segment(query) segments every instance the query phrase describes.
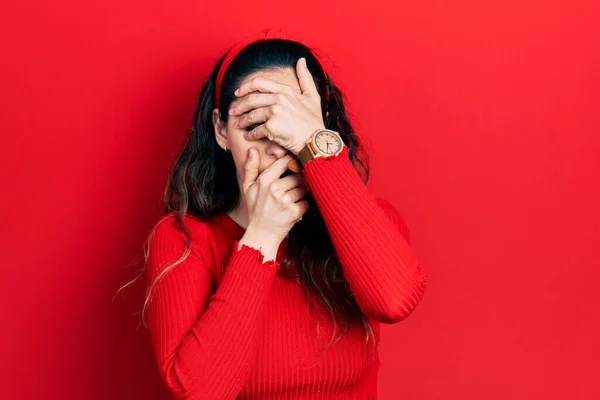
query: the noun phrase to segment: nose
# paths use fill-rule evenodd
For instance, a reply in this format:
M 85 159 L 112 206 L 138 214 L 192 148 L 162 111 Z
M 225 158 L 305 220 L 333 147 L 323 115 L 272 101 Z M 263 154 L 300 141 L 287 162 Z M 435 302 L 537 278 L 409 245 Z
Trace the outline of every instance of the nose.
M 268 145 L 267 145 L 266 153 L 278 159 L 282 157 L 288 153 L 289 151 L 285 148 L 273 141 L 270 141 Z

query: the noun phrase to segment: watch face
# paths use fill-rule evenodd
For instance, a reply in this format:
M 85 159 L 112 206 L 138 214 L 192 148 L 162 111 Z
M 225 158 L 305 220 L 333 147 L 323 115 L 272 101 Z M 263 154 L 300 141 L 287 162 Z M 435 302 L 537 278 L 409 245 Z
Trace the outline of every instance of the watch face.
M 324 130 L 319 132 L 315 137 L 314 141 L 318 149 L 322 152 L 326 154 L 334 154 L 338 152 L 342 146 L 342 142 L 340 137 L 328 131 Z

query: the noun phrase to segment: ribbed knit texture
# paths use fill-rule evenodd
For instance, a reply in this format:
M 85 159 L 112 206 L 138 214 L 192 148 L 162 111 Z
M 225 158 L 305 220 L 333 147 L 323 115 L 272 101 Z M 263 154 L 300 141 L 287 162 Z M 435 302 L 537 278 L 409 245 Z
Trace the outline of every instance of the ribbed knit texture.
M 371 343 L 366 347 L 363 324 L 353 326 L 326 352 L 322 352 L 339 330 L 334 332 L 329 313 L 320 309 L 309 310 L 299 282 L 282 277 L 279 263 L 284 256 L 286 239 L 279 248 L 276 260 L 265 261 L 259 250 L 245 245 L 238 249 L 238 242 L 246 231 L 224 212 L 209 220 L 188 216 L 185 221 L 192 235 L 192 248 L 188 257 L 163 276 L 152 292 L 152 300 L 148 306 L 149 325 L 160 374 L 175 398 L 182 399 L 377 399 L 378 345 L 375 359 L 371 358 Z M 325 221 L 349 285 L 358 304 L 369 319 L 379 345 L 380 323 L 396 323 L 407 317 L 417 305 L 425 290 L 427 277 L 410 246 L 410 237 L 404 220 L 388 201 L 373 196 L 363 183 L 348 156 L 346 147 L 338 156 L 313 160 L 305 166 L 304 174 Z M 168 265 L 178 260 L 184 254 L 186 238 L 175 226 L 175 218 L 169 217 L 159 223 L 150 244 L 147 280 L 148 284 Z

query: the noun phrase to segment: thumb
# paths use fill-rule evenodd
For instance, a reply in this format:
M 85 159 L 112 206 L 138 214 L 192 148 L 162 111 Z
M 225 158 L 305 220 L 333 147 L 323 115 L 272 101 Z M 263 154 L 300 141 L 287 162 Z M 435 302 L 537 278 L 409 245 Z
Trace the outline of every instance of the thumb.
M 298 60 L 296 70 L 299 81 L 299 85 L 303 94 L 309 97 L 314 97 L 318 96 L 317 88 L 312 75 L 306 65 L 306 58 L 303 57 Z
M 259 161 L 257 151 L 253 148 L 248 149 L 248 157 L 244 165 L 244 175 L 242 185 L 244 192 L 255 182 L 258 177 Z

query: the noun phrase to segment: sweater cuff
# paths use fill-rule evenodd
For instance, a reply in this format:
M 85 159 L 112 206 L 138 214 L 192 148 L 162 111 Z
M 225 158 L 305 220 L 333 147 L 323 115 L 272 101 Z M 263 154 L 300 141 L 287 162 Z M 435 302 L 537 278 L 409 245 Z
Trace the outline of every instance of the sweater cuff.
M 303 173 L 309 172 L 313 169 L 324 165 L 344 163 L 348 162 L 351 166 L 352 164 L 349 157 L 350 148 L 344 144 L 344 147 L 339 154 L 326 157 L 320 157 L 316 158 L 305 164 Z
M 264 266 L 268 269 L 277 269 L 280 267 L 280 263 L 275 260 L 264 260 L 264 254 L 260 250 L 242 243 L 240 249 L 239 240 L 235 240 L 233 244 L 232 255 L 232 259 L 234 256 L 236 261 L 242 261 L 242 263 L 250 263 L 254 264 L 258 263 Z
M 239 242 L 235 239 L 229 261 L 228 266 L 222 279 L 219 285 L 220 293 L 227 297 L 229 294 L 237 296 L 247 296 L 245 298 L 257 300 L 259 292 L 263 294 L 275 277 L 279 268 L 279 262 L 272 260 L 264 261 L 264 255 L 257 249 L 244 245 L 238 250 Z
M 303 174 L 309 184 L 317 185 L 321 187 L 326 187 L 333 186 L 331 182 L 334 180 L 338 182 L 344 182 L 345 189 L 350 192 L 356 188 L 366 186 L 350 159 L 349 154 L 350 150 L 346 145 L 343 150 L 337 155 L 330 156 L 325 158 L 317 158 L 307 163 L 304 168 Z M 330 193 L 330 195 L 341 195 L 338 193 Z M 313 191 L 313 195 L 317 196 L 316 191 Z

